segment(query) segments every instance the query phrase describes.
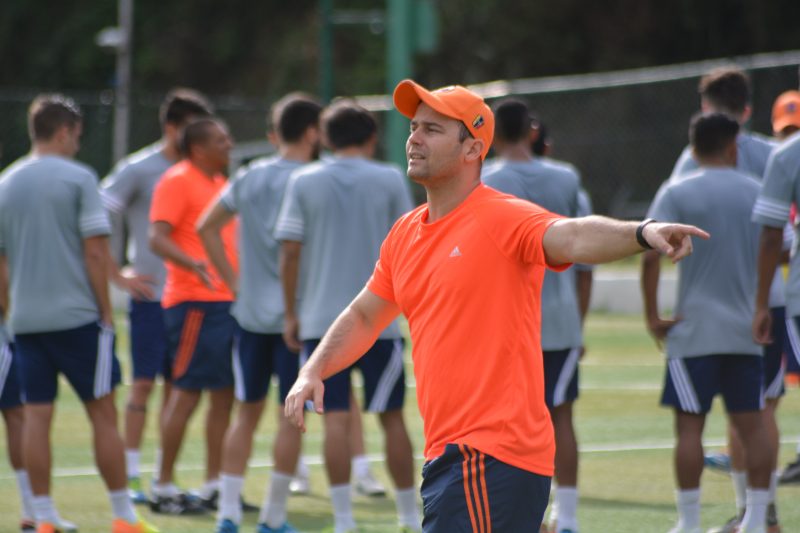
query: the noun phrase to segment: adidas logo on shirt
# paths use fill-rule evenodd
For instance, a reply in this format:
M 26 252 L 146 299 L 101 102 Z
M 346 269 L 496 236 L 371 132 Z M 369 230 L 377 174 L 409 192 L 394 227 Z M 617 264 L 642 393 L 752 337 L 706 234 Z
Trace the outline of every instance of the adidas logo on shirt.
M 459 257 L 462 255 L 460 251 L 458 246 L 456 246 L 451 252 L 449 255 L 449 257 Z

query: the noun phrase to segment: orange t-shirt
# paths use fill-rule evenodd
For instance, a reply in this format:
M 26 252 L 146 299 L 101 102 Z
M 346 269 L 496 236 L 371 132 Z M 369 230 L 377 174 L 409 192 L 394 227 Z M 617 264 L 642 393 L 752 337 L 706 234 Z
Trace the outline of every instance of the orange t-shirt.
M 538 206 L 480 185 L 460 206 L 441 219 L 427 224 L 428 212 L 425 204 L 399 219 L 382 245 L 380 256 L 367 288 L 378 296 L 398 304 L 409 323 L 418 400 L 424 426 L 426 459 L 430 460 L 442 454 L 447 443 L 466 444 L 513 466 L 545 476 L 553 476 L 555 446 L 552 425 L 545 402 L 541 336 L 540 296 L 546 261 L 541 240 L 551 223 L 562 218 Z M 562 271 L 569 264 L 553 267 Z
M 186 301 L 232 301 L 234 297 L 210 262 L 196 230 L 197 221 L 208 205 L 214 201 L 227 182 L 222 175 L 210 177 L 188 161 L 184 160 L 174 165 L 167 170 L 154 190 L 150 212 L 150 223 L 160 221 L 169 223 L 174 228 L 170 236 L 174 243 L 192 258 L 205 261 L 213 282 L 213 289 L 206 287 L 197 275 L 166 260 L 167 277 L 162 299 L 162 306 L 167 308 Z M 232 221 L 223 228 L 221 233 L 227 257 L 235 269 L 239 268 L 236 250 L 236 222 Z

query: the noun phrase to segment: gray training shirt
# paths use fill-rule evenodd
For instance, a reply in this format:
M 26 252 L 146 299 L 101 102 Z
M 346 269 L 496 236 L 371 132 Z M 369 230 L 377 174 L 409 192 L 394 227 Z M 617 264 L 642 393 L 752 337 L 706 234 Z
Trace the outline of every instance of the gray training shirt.
M 536 158 L 529 161 L 496 160 L 482 175 L 483 183 L 502 192 L 533 202 L 555 213 L 570 217 L 581 216 L 580 195 L 580 177 L 570 166 Z M 541 309 L 542 325 L 541 334 L 542 350 L 549 351 L 576 348 L 582 346 L 582 334 L 576 287 L 575 270 L 571 268 L 563 272 L 546 270 L 541 292 Z
M 780 228 L 784 226 L 789 219 L 791 203 L 800 204 L 800 133 L 796 133 L 774 150 L 770 158 L 765 175 L 761 191 L 753 210 L 752 217 L 755 222 L 771 227 Z M 787 316 L 800 316 L 800 256 L 795 249 L 791 255 L 789 278 L 786 297 Z M 795 247 L 798 241 L 797 225 L 795 227 Z
M 709 232 L 711 236 L 710 240 L 693 239 L 693 253 L 679 263 L 679 277 L 678 298 L 674 315 L 682 319 L 667 333 L 667 357 L 688 357 L 718 354 L 763 355 L 763 347 L 753 341 L 751 330 L 755 300 L 757 254 L 760 226 L 749 220 L 760 186 L 756 179 L 731 168 L 714 168 L 706 167 L 688 175 L 684 179 L 667 184 L 656 197 L 647 216 L 657 219 L 695 225 Z
M 273 157 L 258 160 L 239 172 L 221 193 L 221 203 L 230 213 L 238 213 L 240 217 L 238 242 L 239 258 L 239 291 L 231 312 L 243 329 L 256 333 L 278 334 L 282 332 L 284 311 L 283 294 L 278 271 L 278 258 L 280 243 L 274 238 L 274 231 L 287 183 L 292 172 L 301 166 L 302 162 Z
M 413 207 L 405 178 L 396 167 L 358 157 L 334 157 L 298 170 L 290 179 L 275 232 L 277 240 L 302 241 L 301 273 L 298 285 L 300 338 L 305 340 L 320 339 L 335 319 L 361 290 L 372 274 L 383 241 L 396 220 Z M 392 323 L 379 337 L 384 338 L 399 338 L 401 334 L 396 323 Z
M 48 155 L 24 157 L 11 165 L 0 176 L 0 253 L 7 257 L 9 270 L 11 310 L 10 325 L 15 334 L 50 332 L 76 328 L 100 319 L 97 303 L 88 278 L 83 252 L 83 239 L 109 234 L 110 226 L 97 189 L 97 176 L 89 167 L 66 158 Z
M 175 163 L 162 155 L 163 144 L 159 142 L 146 147 L 120 161 L 102 183 L 101 194 L 104 206 L 114 215 L 122 216 L 129 232 L 128 257 L 136 273 L 153 277 L 154 301 L 160 301 L 166 277 L 166 270 L 162 259 L 150 250 L 148 241 L 149 213 L 153 192 L 165 171 Z M 121 229 L 115 223 L 113 239 L 122 241 Z

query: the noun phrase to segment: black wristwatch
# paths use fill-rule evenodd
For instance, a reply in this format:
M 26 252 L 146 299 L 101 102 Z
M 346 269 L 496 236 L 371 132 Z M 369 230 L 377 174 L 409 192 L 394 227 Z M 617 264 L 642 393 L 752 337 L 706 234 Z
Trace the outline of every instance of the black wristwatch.
M 653 248 L 646 240 L 643 235 L 643 231 L 646 226 L 651 223 L 656 222 L 656 219 L 649 218 L 642 221 L 638 226 L 636 230 L 636 239 L 639 245 L 644 249 L 648 250 L 652 250 Z

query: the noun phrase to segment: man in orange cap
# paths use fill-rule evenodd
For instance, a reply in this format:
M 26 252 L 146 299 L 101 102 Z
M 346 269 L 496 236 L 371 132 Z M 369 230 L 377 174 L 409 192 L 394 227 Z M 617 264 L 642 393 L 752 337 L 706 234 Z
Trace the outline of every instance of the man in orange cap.
M 709 237 L 696 227 L 653 222 L 623 222 L 601 217 L 564 218 L 525 201 L 498 192 L 481 184 L 480 170 L 493 138 L 494 116 L 481 97 L 460 85 L 431 91 L 407 79 L 395 88 L 394 104 L 412 122 L 406 146 L 409 177 L 426 188 L 428 202 L 400 218 L 384 241 L 373 275 L 364 288 L 334 322 L 302 370 L 286 401 L 286 415 L 304 430 L 303 405 L 311 399 L 317 412 L 323 412 L 323 379 L 352 364 L 369 348 L 383 329 L 402 312 L 407 318 L 411 334 L 418 401 L 424 423 L 426 460 L 423 470 L 424 532 L 474 531 L 537 531 L 548 500 L 554 457 L 553 430 L 545 403 L 540 338 L 540 293 L 545 268 L 563 270 L 573 262 L 594 263 L 610 261 L 653 247 L 677 261 L 692 252 L 691 236 Z

